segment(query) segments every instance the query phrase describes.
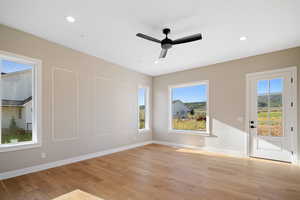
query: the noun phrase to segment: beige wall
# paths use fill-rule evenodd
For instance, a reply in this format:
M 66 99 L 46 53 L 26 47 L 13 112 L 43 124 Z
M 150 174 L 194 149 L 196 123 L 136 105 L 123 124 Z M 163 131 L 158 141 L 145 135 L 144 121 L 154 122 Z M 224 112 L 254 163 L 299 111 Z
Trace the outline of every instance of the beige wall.
M 0 25 L 0 50 L 38 59 L 42 60 L 42 117 L 43 115 L 42 147 L 38 148 L 9 152 L 0 153 L 0 173 L 3 172 L 59 160 L 107 149 L 140 142 L 151 140 L 152 136 L 151 132 L 147 132 L 142 134 L 138 134 L 137 129 L 138 116 L 137 111 L 137 89 L 139 84 L 148 85 L 151 89 L 152 83 L 152 77 L 135 72 L 126 69 L 105 61 L 39 38 L 26 33 L 22 32 Z M 47 157 L 43 160 L 41 156 L 42 151 L 46 153 Z
M 156 140 L 189 145 L 203 146 L 214 149 L 238 153 L 245 153 L 246 147 L 246 142 L 245 123 L 244 121 L 245 117 L 246 73 L 257 72 L 293 66 L 300 67 L 300 47 L 286 50 L 237 60 L 208 66 L 186 71 L 159 76 L 153 79 L 153 89 L 154 93 L 153 98 L 154 113 L 153 120 L 153 139 Z M 213 137 L 204 137 L 196 135 L 177 133 L 168 133 L 168 86 L 198 81 L 209 80 L 209 103 L 211 126 Z M 300 86 L 298 81 L 298 91 L 300 90 Z M 300 96 L 298 97 L 298 104 L 299 105 Z M 298 128 L 299 127 L 299 117 L 298 119 Z M 300 70 L 298 70 L 298 75 L 300 74 Z M 298 111 L 300 110 L 298 105 Z

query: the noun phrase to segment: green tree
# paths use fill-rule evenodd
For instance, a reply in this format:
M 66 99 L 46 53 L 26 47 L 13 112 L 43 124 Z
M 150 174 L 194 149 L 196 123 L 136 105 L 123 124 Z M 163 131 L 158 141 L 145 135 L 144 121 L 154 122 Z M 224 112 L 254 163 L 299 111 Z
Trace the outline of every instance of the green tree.
M 17 125 L 14 117 L 12 117 L 10 121 L 9 130 L 10 134 L 16 134 L 18 130 L 18 126 Z
M 193 118 L 195 114 L 195 113 L 194 109 L 191 109 L 190 114 L 192 117 Z
M 258 107 L 267 107 L 269 105 L 267 103 L 263 102 L 258 102 Z

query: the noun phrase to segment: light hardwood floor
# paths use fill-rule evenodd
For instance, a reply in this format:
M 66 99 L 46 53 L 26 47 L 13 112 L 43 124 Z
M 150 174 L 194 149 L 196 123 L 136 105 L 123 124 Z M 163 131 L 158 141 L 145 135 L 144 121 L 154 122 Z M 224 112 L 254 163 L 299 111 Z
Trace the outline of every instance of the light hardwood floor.
M 1 181 L 0 184 L 0 199 L 11 200 L 46 200 L 54 198 L 77 189 L 84 191 L 107 200 L 141 200 L 146 199 L 183 200 L 200 200 L 204 199 L 219 200 L 235 199 L 264 200 L 274 200 L 278 199 L 285 200 L 300 200 L 300 167 L 284 163 L 254 159 L 247 159 L 224 156 L 216 154 L 186 149 L 175 148 L 159 145 L 152 144 L 146 146 L 101 157 L 64 166 L 22 176 Z

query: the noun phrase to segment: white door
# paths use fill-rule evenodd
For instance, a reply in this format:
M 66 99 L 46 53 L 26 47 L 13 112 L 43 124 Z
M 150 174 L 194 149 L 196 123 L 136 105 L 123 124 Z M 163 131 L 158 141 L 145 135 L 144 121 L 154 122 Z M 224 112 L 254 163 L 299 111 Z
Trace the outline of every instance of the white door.
M 296 68 L 288 68 L 285 70 L 279 70 L 257 73 L 247 75 L 248 83 L 248 96 L 249 100 L 248 109 L 249 117 L 250 149 L 250 156 L 261 158 L 283 161 L 288 162 L 292 162 L 294 146 L 292 139 L 294 138 L 296 122 L 296 94 L 295 85 Z

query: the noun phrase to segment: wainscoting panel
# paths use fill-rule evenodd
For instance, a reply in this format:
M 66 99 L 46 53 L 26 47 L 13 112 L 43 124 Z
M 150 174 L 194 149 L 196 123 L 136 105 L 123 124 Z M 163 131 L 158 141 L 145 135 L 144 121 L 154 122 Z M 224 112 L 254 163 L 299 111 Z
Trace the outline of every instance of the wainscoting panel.
M 54 141 L 60 141 L 76 139 L 78 138 L 78 115 L 79 97 L 78 91 L 79 87 L 78 82 L 78 73 L 76 72 L 61 68 L 54 68 L 52 72 L 52 137 Z

